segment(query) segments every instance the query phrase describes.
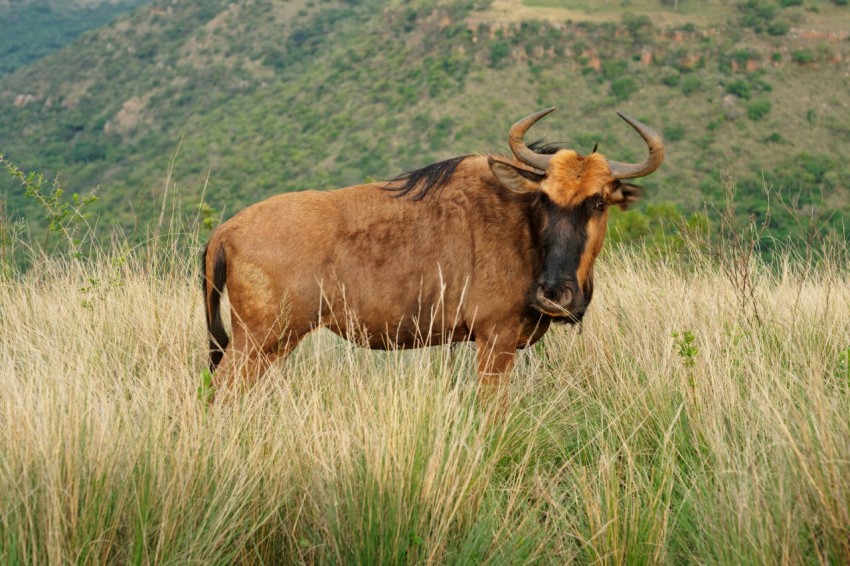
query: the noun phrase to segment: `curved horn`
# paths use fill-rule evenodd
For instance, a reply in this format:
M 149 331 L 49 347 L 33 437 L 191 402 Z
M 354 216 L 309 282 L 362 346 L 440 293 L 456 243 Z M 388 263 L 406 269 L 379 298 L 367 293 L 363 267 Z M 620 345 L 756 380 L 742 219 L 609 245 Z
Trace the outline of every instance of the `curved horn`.
M 618 112 L 618 115 L 640 134 L 648 146 L 649 156 L 642 163 L 636 164 L 623 163 L 616 161 L 608 160 L 608 164 L 614 179 L 628 179 L 646 176 L 653 172 L 662 164 L 664 157 L 664 145 L 661 136 L 644 124 L 622 112 Z
M 528 116 L 516 122 L 509 130 L 509 144 L 512 152 L 519 161 L 525 164 L 540 170 L 546 171 L 550 160 L 552 156 L 539 154 L 533 151 L 526 146 L 523 141 L 523 137 L 527 130 L 537 121 L 544 116 L 552 112 L 556 107 L 551 107 Z

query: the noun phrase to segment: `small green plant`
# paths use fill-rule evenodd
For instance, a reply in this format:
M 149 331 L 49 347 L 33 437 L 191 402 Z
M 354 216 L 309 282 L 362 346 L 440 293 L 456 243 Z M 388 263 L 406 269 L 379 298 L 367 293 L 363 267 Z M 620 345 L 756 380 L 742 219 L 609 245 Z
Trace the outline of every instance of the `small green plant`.
M 839 376 L 844 378 L 846 382 L 848 388 L 850 389 L 850 347 L 849 346 L 839 354 L 838 366 L 838 370 Z
M 82 241 L 77 236 L 82 228 L 88 228 L 87 220 L 89 216 L 88 209 L 99 199 L 93 191 L 86 195 L 82 196 L 77 193 L 73 193 L 69 202 L 65 197 L 63 188 L 57 176 L 48 189 L 43 174 L 32 172 L 26 173 L 22 171 L 0 154 L 0 163 L 4 166 L 11 177 L 18 181 L 23 188 L 25 196 L 38 204 L 44 213 L 47 226 L 43 247 L 46 252 L 50 246 L 50 234 L 57 234 L 61 236 L 70 248 L 73 257 L 79 258 L 81 254 L 80 248 Z
M 694 368 L 696 361 L 696 356 L 698 352 L 698 348 L 694 345 L 695 337 L 691 331 L 686 330 L 680 333 L 673 331 L 672 336 L 678 349 L 678 354 L 682 360 L 683 365 L 686 369 L 687 377 L 687 382 L 692 391 L 695 389 L 695 379 L 694 374 L 691 370 Z
M 695 335 L 690 331 L 687 330 L 680 333 L 678 332 L 673 332 L 672 335 L 678 348 L 678 355 L 682 358 L 684 366 L 689 369 L 695 367 L 695 359 L 699 349 L 694 345 L 695 339 Z
M 201 221 L 201 225 L 207 230 L 212 230 L 218 220 L 218 210 L 202 200 L 198 207 L 199 213 Z
M 817 112 L 813 109 L 809 109 L 806 114 L 806 118 L 807 122 L 811 124 L 815 124 L 817 121 Z
M 85 297 L 81 302 L 81 306 L 87 309 L 91 310 L 98 299 L 102 298 L 103 295 L 113 289 L 119 289 L 125 285 L 121 270 L 126 261 L 126 256 L 117 256 L 112 258 L 111 263 L 111 273 L 109 278 L 105 281 L 91 276 L 87 278 L 86 284 L 78 289 Z
M 213 379 L 211 371 L 206 368 L 202 370 L 200 375 L 201 379 L 201 383 L 197 389 L 197 397 L 204 407 L 207 407 L 214 398 L 215 390 L 213 383 Z
M 82 306 L 87 309 L 92 309 L 94 304 L 94 294 L 97 293 L 100 287 L 100 282 L 97 278 L 89 277 L 86 284 L 78 290 L 87 297 L 80 302 Z

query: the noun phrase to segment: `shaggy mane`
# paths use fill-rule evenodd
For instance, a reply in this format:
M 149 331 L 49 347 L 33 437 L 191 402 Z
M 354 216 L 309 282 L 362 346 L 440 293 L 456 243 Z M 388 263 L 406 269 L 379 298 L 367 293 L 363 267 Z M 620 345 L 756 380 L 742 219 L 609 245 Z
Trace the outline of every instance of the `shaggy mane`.
M 414 200 L 422 200 L 431 193 L 438 190 L 448 184 L 460 163 L 470 155 L 464 155 L 428 165 L 419 169 L 406 172 L 388 180 L 382 188 L 388 191 L 395 192 L 397 197 L 410 197 Z M 527 145 L 531 150 L 537 153 L 549 155 L 554 154 L 566 146 L 562 143 L 547 143 L 542 138 Z
M 389 180 L 382 188 L 389 191 L 396 192 L 397 197 L 411 196 L 415 200 L 423 200 L 432 190 L 441 188 L 447 184 L 461 162 L 468 156 L 464 155 L 432 164 L 416 170 L 406 172 Z M 402 186 L 395 186 L 394 183 L 404 182 Z

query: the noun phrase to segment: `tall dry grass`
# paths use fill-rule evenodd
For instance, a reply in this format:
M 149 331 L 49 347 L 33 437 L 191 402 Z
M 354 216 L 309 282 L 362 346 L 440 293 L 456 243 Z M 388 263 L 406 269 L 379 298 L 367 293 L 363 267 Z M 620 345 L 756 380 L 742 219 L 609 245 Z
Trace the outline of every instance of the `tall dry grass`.
M 805 271 L 792 262 L 774 271 L 753 262 L 758 322 L 746 311 L 721 270 L 708 261 L 685 263 L 676 257 L 612 252 L 597 266 L 597 292 L 583 328 L 559 327 L 519 357 L 513 377 L 511 410 L 502 423 L 493 421 L 476 399 L 473 353 L 469 345 L 404 352 L 375 352 L 359 349 L 320 331 L 236 402 L 206 412 L 195 396 L 207 347 L 195 256 L 152 250 L 105 253 L 91 261 L 39 259 L 27 274 L 0 281 L 0 561 L 8 563 L 482 563 L 789 563 L 850 562 L 850 287 L 845 266 L 828 264 Z

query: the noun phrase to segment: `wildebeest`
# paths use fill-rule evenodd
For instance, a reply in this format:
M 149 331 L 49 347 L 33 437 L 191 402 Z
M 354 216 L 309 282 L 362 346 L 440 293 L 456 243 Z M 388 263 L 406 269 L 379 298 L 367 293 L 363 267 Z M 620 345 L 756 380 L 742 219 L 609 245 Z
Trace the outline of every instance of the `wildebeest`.
M 477 153 L 439 162 L 382 183 L 371 183 L 330 191 L 308 191 L 278 195 L 244 209 L 214 231 L 203 254 L 205 304 L 215 388 L 222 389 L 239 377 L 249 383 L 263 373 L 272 361 L 286 355 L 310 332 L 322 326 L 356 343 L 376 349 L 416 347 L 471 340 L 476 342 L 480 385 L 491 392 L 507 383 L 517 349 L 537 342 L 552 322 L 579 322 L 584 315 L 593 294 L 593 266 L 603 244 L 610 205 L 626 207 L 640 197 L 640 188 L 621 181 L 648 175 L 662 164 L 664 149 L 661 137 L 644 124 L 620 112 L 620 116 L 643 137 L 650 154 L 639 165 L 613 161 L 594 151 L 588 155 L 551 146 L 525 145 L 523 135 L 549 108 L 517 121 L 508 132 L 513 157 Z M 220 300 L 226 286 L 231 307 L 232 338 L 228 337 L 221 319 Z

